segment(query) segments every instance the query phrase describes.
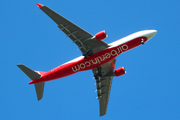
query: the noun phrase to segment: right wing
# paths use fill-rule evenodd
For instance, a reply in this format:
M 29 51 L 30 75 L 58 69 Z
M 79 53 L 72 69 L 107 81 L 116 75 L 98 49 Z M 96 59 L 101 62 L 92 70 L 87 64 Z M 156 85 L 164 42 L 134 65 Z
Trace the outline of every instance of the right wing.
M 58 26 L 62 32 L 63 31 L 67 36 L 65 37 L 69 37 L 73 42 L 74 43 L 76 43 L 79 48 L 84 55 L 86 52 L 86 50 L 90 49 L 95 53 L 107 48 L 108 46 L 108 44 L 106 42 L 102 41 L 98 41 L 94 38 L 92 34 L 89 33 L 73 23 L 57 13 L 51 9 L 49 7 L 38 4 L 37 4 L 40 9 L 46 13 L 52 20 L 58 24 Z

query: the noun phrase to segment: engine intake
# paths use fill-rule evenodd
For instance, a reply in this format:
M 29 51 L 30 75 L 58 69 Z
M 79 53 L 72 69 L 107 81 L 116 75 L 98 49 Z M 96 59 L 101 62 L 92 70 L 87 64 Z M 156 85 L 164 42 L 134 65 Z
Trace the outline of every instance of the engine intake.
M 101 41 L 103 39 L 107 38 L 107 34 L 105 30 L 104 30 L 100 32 L 95 35 L 95 37 L 97 41 Z
M 117 77 L 125 74 L 126 72 L 125 68 L 123 67 L 119 68 L 118 69 L 114 71 L 115 76 L 117 76 Z

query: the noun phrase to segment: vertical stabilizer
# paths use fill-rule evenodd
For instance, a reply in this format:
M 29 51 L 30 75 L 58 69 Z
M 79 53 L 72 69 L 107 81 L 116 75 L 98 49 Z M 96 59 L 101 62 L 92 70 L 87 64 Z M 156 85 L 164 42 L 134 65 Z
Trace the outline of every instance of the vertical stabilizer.
M 35 87 L 38 101 L 42 99 L 43 95 L 44 87 L 45 83 L 39 83 L 35 84 Z
M 40 72 L 41 73 L 40 71 L 39 74 L 36 72 L 25 66 L 25 65 L 20 64 L 16 66 L 18 66 L 31 80 L 39 79 L 41 76 Z M 43 96 L 44 86 L 45 83 L 37 83 L 36 85 L 35 83 L 35 88 L 37 96 L 38 101 L 42 99 Z M 41 72 L 44 74 L 45 74 L 45 72 Z

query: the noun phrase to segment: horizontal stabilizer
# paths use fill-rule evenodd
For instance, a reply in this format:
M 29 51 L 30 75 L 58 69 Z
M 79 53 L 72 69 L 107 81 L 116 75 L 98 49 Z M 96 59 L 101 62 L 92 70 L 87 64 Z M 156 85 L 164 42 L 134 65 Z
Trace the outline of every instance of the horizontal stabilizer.
M 38 101 L 42 99 L 43 95 L 44 87 L 45 83 L 39 83 L 35 84 L 35 87 Z
M 31 79 L 31 80 L 38 79 L 42 76 L 24 65 L 20 64 L 18 65 L 17 66 Z
M 41 77 L 41 73 L 42 75 L 46 73 L 47 72 L 34 71 L 24 65 L 20 64 L 16 66 L 18 66 L 31 80 L 39 79 Z M 35 83 L 35 88 L 37 96 L 38 101 L 42 99 L 43 96 L 44 86 L 45 83 L 37 83 L 36 85 Z

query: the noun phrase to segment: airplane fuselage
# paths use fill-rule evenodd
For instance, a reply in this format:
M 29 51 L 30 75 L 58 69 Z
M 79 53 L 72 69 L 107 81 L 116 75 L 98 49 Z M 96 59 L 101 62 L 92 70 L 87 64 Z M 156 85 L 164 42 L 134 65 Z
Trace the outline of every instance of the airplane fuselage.
M 56 79 L 65 77 L 71 75 L 80 71 L 90 70 L 98 67 L 114 59 L 119 55 L 122 53 L 127 51 L 142 44 L 142 40 L 144 44 L 146 42 L 152 37 L 153 37 L 156 32 L 155 30 L 144 30 L 146 31 L 141 31 L 130 35 L 114 42 L 110 44 L 109 43 L 109 47 L 99 52 L 93 54 L 85 59 L 84 56 L 81 56 L 66 63 L 55 68 L 44 74 L 38 79 L 33 80 L 28 84 L 32 84 L 45 82 Z

